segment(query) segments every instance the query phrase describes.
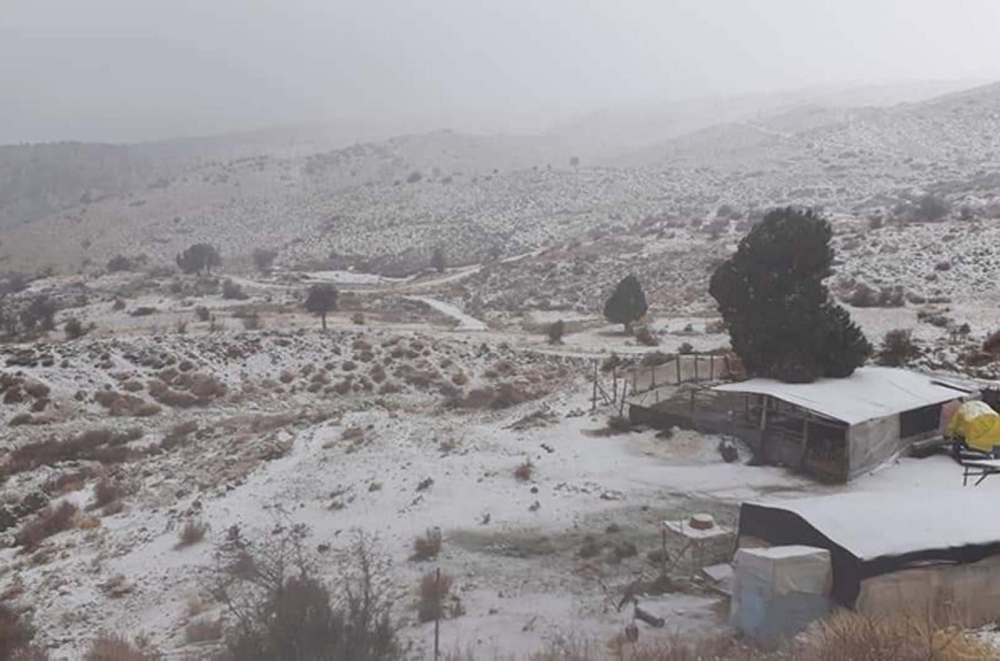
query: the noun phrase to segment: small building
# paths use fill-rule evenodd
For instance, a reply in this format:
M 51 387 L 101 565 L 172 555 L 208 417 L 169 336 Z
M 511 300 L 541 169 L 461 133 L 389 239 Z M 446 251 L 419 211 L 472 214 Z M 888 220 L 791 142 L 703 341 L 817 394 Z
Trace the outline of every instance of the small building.
M 945 403 L 970 394 L 971 390 L 930 376 L 906 370 L 883 367 L 861 367 L 848 378 L 823 378 L 811 383 L 787 383 L 772 379 L 758 378 L 715 386 L 711 391 L 725 395 L 743 395 L 742 411 L 730 411 L 730 417 L 737 422 L 732 431 L 748 440 L 764 460 L 782 463 L 832 481 L 845 481 L 872 469 L 906 449 L 914 442 L 940 434 L 941 407 Z
M 737 536 L 737 548 L 806 546 L 829 550 L 832 564 L 831 601 L 869 615 L 910 614 L 923 618 L 929 615 L 939 623 L 954 622 L 973 628 L 995 620 L 1000 610 L 1000 529 L 983 505 L 982 492 L 959 488 L 943 491 L 911 490 L 850 493 L 777 502 L 745 503 L 741 506 Z

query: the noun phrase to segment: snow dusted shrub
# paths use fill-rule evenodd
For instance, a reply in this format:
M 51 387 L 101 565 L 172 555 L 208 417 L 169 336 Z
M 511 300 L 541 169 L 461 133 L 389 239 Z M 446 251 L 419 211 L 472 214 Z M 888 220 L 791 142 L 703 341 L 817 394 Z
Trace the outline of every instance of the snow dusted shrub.
M 66 500 L 55 507 L 48 506 L 42 510 L 30 521 L 24 524 L 15 536 L 15 544 L 22 547 L 25 552 L 30 552 L 34 550 L 46 539 L 73 527 L 74 520 L 79 510 L 76 506 Z
M 631 431 L 632 427 L 632 424 L 628 417 L 623 415 L 616 415 L 609 417 L 607 423 L 607 428 L 614 433 L 623 433 Z
M 138 640 L 134 643 L 130 641 L 124 636 L 117 634 L 102 632 L 89 646 L 83 656 L 83 661 L 163 661 L 164 657 L 157 649 L 151 647 L 142 640 Z
M 647 326 L 640 326 L 635 331 L 636 340 L 641 344 L 647 346 L 658 346 L 660 343 L 659 339 L 654 336 Z
M 984 342 L 983 345 L 983 351 L 995 355 L 1000 353 L 1000 329 L 990 334 Z
M 884 337 L 881 350 L 878 355 L 878 362 L 882 365 L 898 367 L 906 364 L 911 360 L 919 355 L 919 350 L 914 343 L 909 329 L 895 329 L 887 332 Z
M 203 540 L 208 529 L 208 525 L 202 521 L 194 520 L 188 520 L 181 529 L 178 536 L 178 542 L 175 546 L 176 550 L 188 547 L 198 543 Z
M 417 607 L 419 621 L 424 622 L 430 622 L 435 620 L 458 617 L 464 613 L 459 597 L 451 594 L 453 579 L 450 575 L 434 572 L 427 572 L 421 579 L 417 589 L 418 600 Z
M 220 620 L 200 620 L 191 623 L 185 629 L 185 641 L 188 643 L 198 643 L 218 640 L 222 638 L 222 624 Z
M 0 661 L 8 661 L 36 659 L 42 661 L 48 657 L 44 656 L 30 656 L 32 649 L 28 646 L 35 635 L 35 629 L 14 610 L 0 603 Z
M 565 325 L 564 320 L 560 319 L 548 325 L 546 331 L 548 343 L 554 345 L 562 344 L 563 337 L 565 332 Z
M 515 478 L 521 481 L 525 481 L 530 480 L 534 470 L 534 465 L 530 460 L 530 458 L 526 458 L 514 471 Z
M 228 661 L 271 661 L 275 659 L 299 659 L 339 661 L 395 661 L 403 657 L 397 638 L 397 626 L 391 617 L 390 583 L 388 579 L 388 566 L 372 539 L 359 532 L 350 546 L 338 553 L 339 575 L 332 592 L 316 578 L 316 563 L 304 545 L 310 531 L 303 525 L 292 525 L 276 535 L 264 534 L 258 539 L 247 539 L 236 525 L 231 527 L 216 551 L 216 568 L 212 590 L 213 597 L 227 608 L 226 655 L 222 658 Z
M 417 537 L 414 541 L 413 549 L 414 551 L 411 559 L 420 561 L 432 559 L 438 555 L 441 549 L 442 539 L 441 530 L 436 528 L 426 530 L 425 535 Z

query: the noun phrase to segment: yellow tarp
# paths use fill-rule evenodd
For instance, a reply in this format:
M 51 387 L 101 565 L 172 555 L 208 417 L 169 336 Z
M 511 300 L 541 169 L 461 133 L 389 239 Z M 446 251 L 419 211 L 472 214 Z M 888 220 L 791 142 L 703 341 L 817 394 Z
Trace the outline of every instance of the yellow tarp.
M 980 401 L 970 401 L 962 404 L 951 419 L 947 429 L 948 434 L 962 436 L 969 448 L 985 452 L 991 452 L 994 446 L 1000 445 L 1000 415 L 988 405 Z

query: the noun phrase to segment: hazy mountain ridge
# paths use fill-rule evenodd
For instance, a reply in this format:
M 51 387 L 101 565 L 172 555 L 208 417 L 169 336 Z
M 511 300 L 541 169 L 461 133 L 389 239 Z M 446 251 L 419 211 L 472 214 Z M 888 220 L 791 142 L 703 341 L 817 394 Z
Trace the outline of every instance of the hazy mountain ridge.
M 748 212 L 783 204 L 815 205 L 835 214 L 857 214 L 889 209 L 910 199 L 916 191 L 933 189 L 961 204 L 988 204 L 994 180 L 982 176 L 1000 165 L 1000 86 L 992 85 L 915 103 L 883 107 L 843 108 L 811 104 L 702 129 L 608 162 L 569 164 L 579 145 L 557 135 L 534 136 L 476 135 L 444 130 L 330 148 L 337 141 L 317 133 L 285 131 L 123 147 L 53 146 L 37 151 L 57 163 L 59 153 L 74 150 L 103 165 L 91 179 L 75 178 L 76 160 L 68 160 L 67 185 L 30 188 L 36 216 L 46 203 L 59 210 L 6 231 L 0 251 L 3 268 L 29 269 L 47 265 L 74 271 L 87 263 L 98 268 L 116 254 L 144 254 L 164 262 L 195 241 L 219 244 L 230 263 L 238 264 L 263 242 L 280 250 L 279 265 L 327 263 L 331 255 L 376 259 L 393 272 L 409 272 L 425 260 L 435 245 L 447 244 L 454 260 L 462 263 L 538 249 L 650 216 L 707 217 L 723 204 Z M 7 209 L 23 208 L 25 200 L 8 194 Z

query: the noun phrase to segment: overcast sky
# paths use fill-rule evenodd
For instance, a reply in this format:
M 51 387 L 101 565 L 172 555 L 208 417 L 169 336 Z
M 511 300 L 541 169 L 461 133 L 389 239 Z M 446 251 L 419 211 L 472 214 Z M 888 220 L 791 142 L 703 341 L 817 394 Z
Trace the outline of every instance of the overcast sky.
M 623 104 L 824 84 L 936 79 L 1000 79 L 1000 0 L 480 0 L 0 0 L 0 143 L 65 139 L 122 141 L 202 134 L 305 121 L 398 120 L 416 125 L 428 118 L 444 123 L 473 115 L 505 131 L 577 112 Z

